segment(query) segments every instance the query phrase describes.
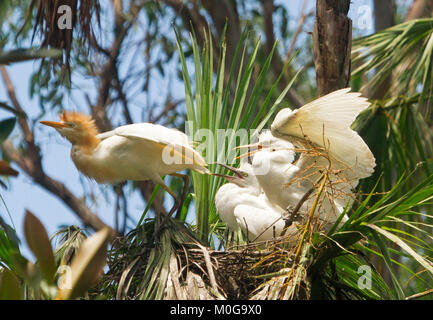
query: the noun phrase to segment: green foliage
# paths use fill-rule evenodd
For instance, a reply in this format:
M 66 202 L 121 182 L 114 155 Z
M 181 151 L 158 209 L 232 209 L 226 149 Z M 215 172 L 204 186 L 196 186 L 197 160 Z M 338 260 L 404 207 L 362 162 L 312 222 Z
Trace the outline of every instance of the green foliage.
M 383 81 L 392 75 L 392 95 L 397 96 L 402 95 L 408 97 L 417 93 L 421 92 L 420 98 L 426 98 L 426 101 L 420 100 L 429 106 L 432 94 L 433 86 L 432 78 L 433 62 L 433 18 L 412 20 L 381 31 L 366 37 L 355 39 L 353 43 L 353 64 L 357 66 L 353 72 L 353 76 L 366 75 L 371 71 L 376 70 L 371 79 L 364 85 L 362 89 L 370 89 L 379 88 Z
M 0 268 L 7 268 L 5 267 L 13 268 L 13 262 L 12 260 L 14 255 L 19 254 L 20 250 L 19 249 L 19 241 L 17 237 L 14 229 L 2 221 L 0 232 Z
M 226 66 L 226 45 L 224 41 L 219 44 L 220 58 L 215 76 L 213 65 L 214 60 L 212 44 L 209 40 L 210 35 L 206 38 L 202 53 L 200 54 L 195 34 L 190 35 L 193 49 L 195 83 L 191 81 L 186 59 L 181 43 L 179 34 L 177 33 L 177 42 L 185 87 L 186 104 L 187 110 L 188 131 L 200 145 L 197 149 L 202 149 L 206 151 L 205 158 L 209 165 L 209 171 L 217 173 L 228 173 L 227 169 L 217 166 L 216 162 L 229 162 L 234 160 L 236 153 L 232 150 L 238 143 L 244 144 L 249 141 L 237 141 L 237 132 L 243 129 L 248 132 L 247 140 L 253 139 L 268 122 L 278 109 L 284 97 L 296 78 L 296 75 L 277 98 L 272 103 L 274 90 L 289 64 L 283 66 L 280 76 L 272 84 L 270 91 L 265 96 L 264 89 L 273 54 L 277 46 L 275 42 L 270 54 L 258 71 L 255 64 L 261 41 L 256 42 L 252 51 L 248 54 L 248 31 L 244 30 L 236 49 L 232 64 L 227 75 Z M 203 175 L 192 173 L 196 211 L 197 228 L 201 238 L 205 242 L 209 242 L 213 231 L 220 227 L 218 217 L 214 203 L 214 197 L 217 190 L 223 183 L 222 177 Z M 254 82 L 252 76 L 256 71 L 258 75 Z M 196 87 L 193 94 L 193 83 Z M 202 135 L 203 131 L 209 135 Z
M 20 283 L 18 279 L 13 272 L 7 269 L 3 269 L 1 270 L 0 271 L 0 300 L 20 300 L 22 296 L 21 290 L 20 287 Z
M 403 206 L 396 217 L 390 210 L 383 210 L 387 214 L 381 217 L 387 224 L 375 233 L 373 242 L 377 242 L 376 248 L 365 248 L 373 254 L 378 254 L 383 257 L 382 272 L 389 275 L 395 291 L 395 296 L 401 298 L 403 290 L 406 295 L 427 290 L 431 281 L 428 270 L 428 264 L 424 264 L 425 271 L 417 271 L 420 263 L 418 253 L 428 260 L 432 257 L 430 232 L 428 230 L 433 212 L 429 203 L 433 153 L 431 127 L 430 123 L 432 87 L 431 77 L 432 63 L 431 55 L 433 19 L 420 19 L 406 22 L 372 35 L 355 40 L 353 51 L 354 73 L 355 79 L 363 80 L 362 88 L 370 93 L 374 93 L 376 88 L 384 91 L 384 99 L 373 101 L 373 105 L 358 118 L 354 126 L 363 136 L 375 155 L 377 164 L 374 176 L 362 182 L 361 187 L 364 192 L 371 189 L 378 182 L 376 192 L 381 194 L 389 190 L 398 205 L 392 209 L 399 208 L 400 201 L 419 199 L 416 211 Z M 408 196 L 421 185 L 426 188 L 414 198 Z M 381 196 L 373 195 L 372 201 L 380 204 Z M 389 88 L 383 86 L 391 78 Z M 400 240 L 411 246 L 408 253 L 408 248 Z M 404 184 L 400 179 L 405 175 Z
M 11 133 L 13 130 L 15 126 L 16 120 L 16 118 L 6 118 L 8 119 L 1 120 L 0 123 L 0 143 L 3 143 Z
M 76 253 L 68 266 L 63 259 L 57 259 L 57 263 L 46 231 L 40 220 L 27 210 L 24 223 L 24 230 L 26 241 L 36 258 L 36 264 L 32 263 L 21 255 L 18 244 L 9 234 L 0 228 L 0 299 L 74 299 L 83 296 L 86 292 L 98 279 L 106 263 L 106 250 L 112 234 L 112 230 L 106 228 L 81 241 Z M 59 266 L 66 270 L 65 274 L 56 279 Z M 74 242 L 64 237 L 63 244 Z M 62 252 L 65 248 L 59 249 L 56 253 Z M 74 238 L 78 236 L 73 233 Z M 61 286 L 56 286 L 61 282 Z
M 406 265 L 411 261 L 418 265 L 423 270 L 411 271 L 411 276 L 418 278 L 433 279 L 433 264 L 428 256 L 422 256 L 416 251 L 433 252 L 432 242 L 425 237 L 433 226 L 433 216 L 424 211 L 433 196 L 433 175 L 412 188 L 407 192 L 401 191 L 407 189 L 407 184 L 411 184 L 411 177 L 414 173 L 403 178 L 388 192 L 377 200 L 372 202 L 373 191 L 360 205 L 353 209 L 349 219 L 340 229 L 327 235 L 320 242 L 315 244 L 315 251 L 313 261 L 310 267 L 310 275 L 318 279 L 331 277 L 327 268 L 332 263 L 336 263 L 336 269 L 344 273 L 357 273 L 359 266 L 368 264 L 367 253 L 372 253 L 383 260 L 390 273 L 393 285 L 393 290 L 389 289 L 377 273 L 373 284 L 377 286 L 376 291 L 372 292 L 376 298 L 384 298 L 403 299 L 411 293 L 411 289 L 405 289 L 395 268 L 402 268 L 408 271 L 406 267 L 400 263 L 398 257 L 406 260 Z M 339 265 L 341 255 L 350 257 L 351 263 L 344 261 L 344 267 Z M 396 244 L 401 250 L 394 250 L 389 241 Z M 403 232 L 408 227 L 412 232 Z M 409 218 L 419 216 L 419 220 Z M 417 275 L 419 271 L 423 271 L 423 275 Z M 355 285 L 352 289 L 360 291 Z M 348 279 L 340 275 L 340 279 Z
M 42 277 L 48 283 L 53 281 L 56 270 L 54 256 L 48 236 L 41 222 L 31 213 L 27 210 L 26 217 L 24 223 L 24 230 L 25 236 L 29 246 L 36 258 L 38 262 Z
M 76 226 L 72 225 L 73 226 L 66 226 L 55 233 L 51 239 L 52 242 L 55 237 L 57 239 L 57 243 L 54 255 L 58 264 L 63 265 L 69 265 L 71 262 L 82 243 L 89 235 L 83 230 Z

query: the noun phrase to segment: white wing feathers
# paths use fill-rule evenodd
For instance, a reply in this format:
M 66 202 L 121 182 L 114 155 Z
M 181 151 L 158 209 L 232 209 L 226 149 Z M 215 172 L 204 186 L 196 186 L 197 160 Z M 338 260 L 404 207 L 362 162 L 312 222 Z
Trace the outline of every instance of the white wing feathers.
M 163 126 L 155 124 L 149 123 L 136 123 L 138 124 L 133 124 L 121 126 L 115 129 L 114 132 L 117 135 L 127 137 L 136 138 L 140 138 L 152 141 L 159 143 L 170 145 L 179 145 L 186 146 L 190 147 L 187 135 L 176 129 L 167 128 Z
M 289 109 L 283 109 L 277 115 L 271 127 L 271 131 L 275 136 L 290 140 L 290 137 L 305 138 L 318 145 L 326 148 L 332 156 L 341 161 L 356 171 L 358 180 L 369 176 L 373 173 L 375 165 L 375 158 L 366 144 L 360 136 L 353 130 L 350 127 L 360 112 L 369 106 L 367 99 L 360 96 L 362 94 L 349 92 L 351 88 L 347 88 L 333 92 L 314 101 L 293 112 Z
M 121 126 L 111 131 L 99 134 L 97 137 L 103 140 L 115 135 L 131 139 L 140 140 L 144 143 L 152 143 L 170 147 L 193 163 L 198 166 L 205 167 L 207 164 L 200 154 L 190 146 L 188 136 L 179 130 L 165 127 L 160 125 L 149 123 L 139 123 L 135 124 L 132 124 Z M 202 168 L 205 173 L 208 169 Z

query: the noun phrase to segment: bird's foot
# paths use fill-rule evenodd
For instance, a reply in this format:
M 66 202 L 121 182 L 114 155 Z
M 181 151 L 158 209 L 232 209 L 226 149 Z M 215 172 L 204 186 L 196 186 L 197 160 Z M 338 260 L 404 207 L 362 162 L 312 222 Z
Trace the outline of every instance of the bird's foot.
M 285 228 L 286 228 L 290 227 L 293 223 L 301 220 L 301 216 L 298 209 L 295 211 L 293 206 L 289 205 L 283 214 L 283 219 L 285 222 Z

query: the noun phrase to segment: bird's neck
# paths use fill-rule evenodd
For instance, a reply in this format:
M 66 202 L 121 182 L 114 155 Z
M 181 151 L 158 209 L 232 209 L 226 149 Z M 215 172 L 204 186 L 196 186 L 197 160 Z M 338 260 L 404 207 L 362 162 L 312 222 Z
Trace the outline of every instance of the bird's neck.
M 90 153 L 94 151 L 94 150 L 99 144 L 101 140 L 94 135 L 93 134 L 89 134 L 84 136 L 73 144 L 73 145 L 77 146 L 85 153 Z

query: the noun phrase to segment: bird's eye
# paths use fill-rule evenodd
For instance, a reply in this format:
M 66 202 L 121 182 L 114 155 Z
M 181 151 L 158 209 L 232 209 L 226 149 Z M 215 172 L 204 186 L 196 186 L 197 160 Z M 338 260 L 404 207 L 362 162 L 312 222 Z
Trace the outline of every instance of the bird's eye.
M 271 151 L 274 152 L 277 150 L 273 148 Z
M 242 176 L 244 177 L 248 177 L 248 173 L 244 172 L 242 172 Z
M 76 124 L 72 122 L 68 122 L 67 125 L 71 128 L 75 128 L 76 126 Z

